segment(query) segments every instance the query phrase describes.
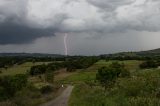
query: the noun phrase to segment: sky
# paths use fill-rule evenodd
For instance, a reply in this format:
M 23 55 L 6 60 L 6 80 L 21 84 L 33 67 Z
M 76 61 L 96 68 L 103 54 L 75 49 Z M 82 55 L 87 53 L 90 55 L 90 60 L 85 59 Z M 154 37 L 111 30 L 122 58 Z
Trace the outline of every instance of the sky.
M 67 41 L 68 53 L 70 55 L 95 55 L 113 53 L 127 51 L 136 51 L 147 50 L 151 49 L 160 48 L 160 0 L 0 0 L 0 52 L 15 52 L 38 53 L 65 54 L 65 48 L 63 39 L 66 32 L 68 35 Z

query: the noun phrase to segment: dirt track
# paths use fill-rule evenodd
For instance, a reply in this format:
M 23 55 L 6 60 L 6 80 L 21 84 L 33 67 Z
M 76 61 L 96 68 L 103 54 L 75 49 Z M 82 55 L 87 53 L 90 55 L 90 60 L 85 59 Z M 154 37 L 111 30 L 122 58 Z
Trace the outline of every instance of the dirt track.
M 45 104 L 41 105 L 42 106 L 67 106 L 68 105 L 68 101 L 71 93 L 73 89 L 73 86 L 68 86 L 63 92 L 60 96 L 53 100 Z

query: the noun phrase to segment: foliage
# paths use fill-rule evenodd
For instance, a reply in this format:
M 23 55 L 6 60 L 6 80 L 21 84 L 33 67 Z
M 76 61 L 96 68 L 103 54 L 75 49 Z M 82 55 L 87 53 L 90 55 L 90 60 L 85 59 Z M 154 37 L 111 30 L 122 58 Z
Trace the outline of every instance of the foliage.
M 16 75 L 14 76 L 7 76 L 0 78 L 0 92 L 1 96 L 0 94 L 0 100 L 8 99 L 9 98 L 14 96 L 16 92 L 20 90 L 27 85 L 27 76 L 25 75 Z
M 39 65 L 31 67 L 30 71 L 30 75 L 35 75 L 44 74 L 46 71 L 46 65 Z
M 76 70 L 77 69 L 83 69 L 87 68 L 92 65 L 98 61 L 98 58 L 96 57 L 83 57 L 79 58 L 75 58 L 77 59 L 72 58 L 67 60 L 66 63 L 67 71 L 71 72 Z
M 32 74 L 32 76 L 35 75 L 39 75 L 44 74 L 48 71 L 53 72 L 56 70 L 61 69 L 59 68 L 64 68 L 65 67 L 65 63 L 64 62 L 58 63 L 53 63 L 55 62 L 47 64 L 39 65 L 32 66 L 29 72 L 31 76 Z
M 124 64 L 120 64 L 117 62 L 113 62 L 112 64 L 107 67 L 103 67 L 99 69 L 97 75 L 96 73 L 96 78 L 100 83 L 104 88 L 105 86 L 105 90 L 108 86 L 108 88 L 112 86 L 115 82 L 116 78 L 121 76 L 122 77 L 129 76 L 129 72 L 125 70 L 127 69 L 124 68 Z M 124 74 L 124 71 L 128 72 L 126 73 L 128 74 Z
M 49 85 L 45 85 L 47 86 L 43 86 L 40 90 L 42 94 L 51 93 L 49 92 L 53 91 L 53 87 Z
M 81 83 L 79 84 L 74 87 L 69 104 L 71 106 L 159 106 L 160 104 L 159 97 L 160 99 L 160 89 L 159 91 L 160 86 L 160 82 L 159 77 L 160 79 L 160 73 L 158 69 L 156 70 L 147 70 L 141 71 L 133 76 L 129 77 L 121 77 L 117 78 L 115 84 L 112 88 L 113 89 L 107 90 L 105 93 L 102 88 L 103 87 L 97 86 L 92 86 L 92 88 L 86 83 L 87 84 Z
M 45 75 L 45 81 L 49 83 L 53 83 L 54 81 L 54 73 L 52 72 L 46 72 Z
M 147 61 L 146 61 L 141 64 L 140 65 L 141 70 L 142 69 L 149 68 L 157 68 L 158 66 L 156 62 L 157 61 L 149 60 Z
M 114 82 L 120 73 L 119 74 L 119 69 L 118 71 L 114 69 L 116 68 L 109 67 L 101 67 L 103 68 L 99 69 L 97 75 L 96 73 L 96 78 L 100 83 L 104 88 L 105 86 L 105 89 L 111 87 L 114 83 Z

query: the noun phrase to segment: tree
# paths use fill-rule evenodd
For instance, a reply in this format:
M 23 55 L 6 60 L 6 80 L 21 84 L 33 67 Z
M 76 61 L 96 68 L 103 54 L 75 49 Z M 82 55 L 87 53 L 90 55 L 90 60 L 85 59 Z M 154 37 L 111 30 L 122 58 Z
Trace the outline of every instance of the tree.
M 139 66 L 141 69 L 150 68 L 157 68 L 158 66 L 156 62 L 152 60 L 147 60 L 149 61 L 146 61 L 139 65 Z
M 96 73 L 96 78 L 100 83 L 104 88 L 105 86 L 105 91 L 108 87 L 109 89 L 114 83 L 116 78 L 118 77 L 119 73 L 115 68 L 109 67 L 103 67 L 99 69 L 97 75 Z
M 130 72 L 124 68 L 124 64 L 121 64 L 117 62 L 113 62 L 112 64 L 107 67 L 103 67 L 99 69 L 97 75 L 96 73 L 96 78 L 100 83 L 104 88 L 105 86 L 105 89 L 110 88 L 113 84 L 114 86 L 115 81 L 117 78 L 118 77 L 126 77 L 130 76 Z
M 16 92 L 20 90 L 27 85 L 27 75 L 23 75 L 19 74 L 21 75 L 9 76 L 7 76 L 0 78 L 0 101 L 3 100 L 7 99 L 14 96 Z
M 49 83 L 53 83 L 54 81 L 54 70 L 53 72 L 52 68 L 48 67 L 47 70 L 44 75 L 45 75 L 45 81 Z
M 45 75 L 45 81 L 49 83 L 53 83 L 54 81 L 54 73 L 52 72 L 46 72 Z

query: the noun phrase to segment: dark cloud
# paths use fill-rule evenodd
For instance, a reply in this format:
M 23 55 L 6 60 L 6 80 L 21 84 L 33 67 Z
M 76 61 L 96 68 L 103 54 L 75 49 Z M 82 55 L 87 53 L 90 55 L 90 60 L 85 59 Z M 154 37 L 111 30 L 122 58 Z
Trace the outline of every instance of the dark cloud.
M 160 4 L 160 0 L 0 0 L 0 44 L 22 44 L 29 43 L 40 37 L 46 37 L 54 35 L 54 33 L 74 32 L 78 34 L 75 35 L 81 35 L 84 33 L 88 33 L 95 32 L 93 36 L 99 36 L 101 35 L 109 37 L 109 33 L 125 32 L 133 30 L 140 31 L 149 31 L 151 32 L 160 31 L 160 8 L 159 10 Z M 93 34 L 88 34 L 91 36 Z M 121 36 L 117 34 L 116 36 Z M 131 35 L 133 34 L 128 34 Z
M 7 44 L 20 44 L 29 43 L 36 39 L 37 38 L 45 36 L 47 37 L 48 36 L 52 36 L 54 35 L 54 31 L 49 29 L 43 29 L 31 28 L 27 26 L 16 24 L 9 22 L 5 23 L 4 23 L 0 25 L 0 44 L 4 45 Z

